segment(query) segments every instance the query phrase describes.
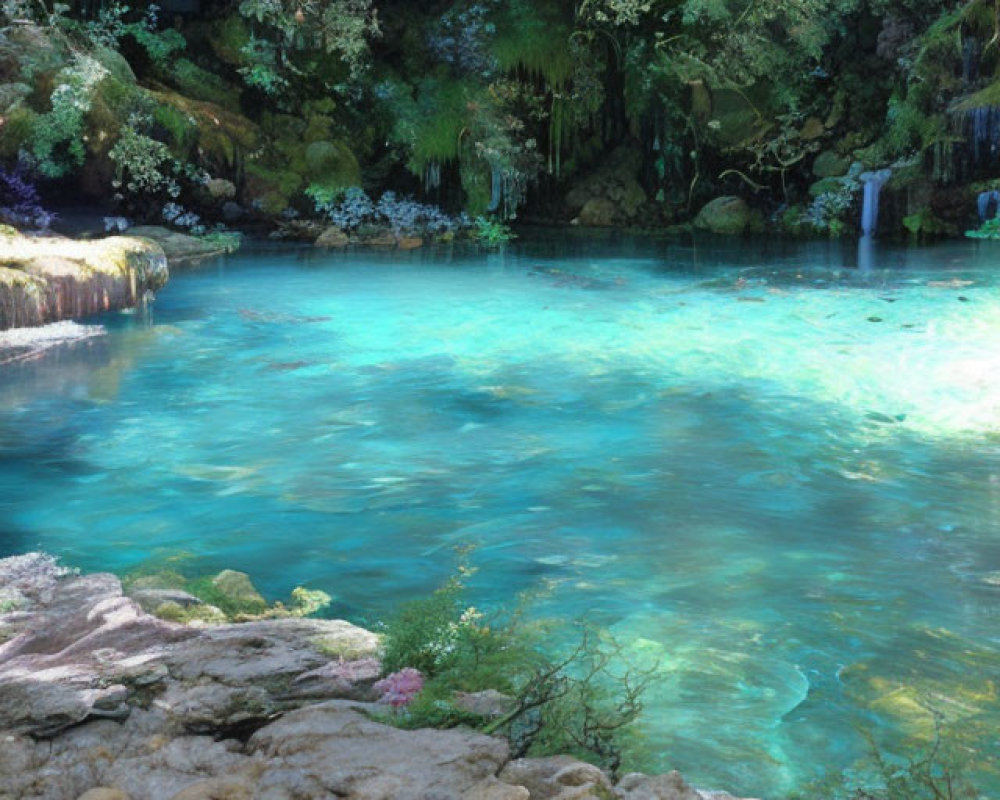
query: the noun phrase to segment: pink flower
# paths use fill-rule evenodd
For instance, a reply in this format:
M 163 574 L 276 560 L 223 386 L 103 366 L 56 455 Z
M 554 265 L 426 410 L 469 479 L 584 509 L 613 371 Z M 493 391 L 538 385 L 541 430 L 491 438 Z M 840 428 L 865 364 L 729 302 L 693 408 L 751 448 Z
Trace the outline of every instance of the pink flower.
M 383 704 L 390 705 L 395 708 L 403 707 L 409 704 L 423 688 L 423 679 L 421 674 L 418 670 L 411 668 L 406 668 L 400 671 L 391 674 L 374 684 L 374 690 L 380 694 L 380 698 L 377 702 Z

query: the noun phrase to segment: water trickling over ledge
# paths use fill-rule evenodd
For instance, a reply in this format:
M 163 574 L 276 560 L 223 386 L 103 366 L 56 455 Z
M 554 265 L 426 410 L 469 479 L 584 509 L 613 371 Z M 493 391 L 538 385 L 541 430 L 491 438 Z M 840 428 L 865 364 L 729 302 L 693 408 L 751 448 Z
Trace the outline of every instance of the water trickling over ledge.
M 879 213 L 879 200 L 881 189 L 891 176 L 891 170 L 884 169 L 879 171 L 862 173 L 859 177 L 863 184 L 863 200 L 861 220 L 861 228 L 863 236 L 872 236 L 876 233 Z

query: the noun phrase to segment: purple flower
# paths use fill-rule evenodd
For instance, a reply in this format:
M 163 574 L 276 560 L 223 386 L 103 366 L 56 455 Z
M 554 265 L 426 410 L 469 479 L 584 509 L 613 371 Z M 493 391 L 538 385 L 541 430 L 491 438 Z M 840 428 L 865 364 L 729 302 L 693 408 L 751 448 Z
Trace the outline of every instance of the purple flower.
M 407 668 L 391 674 L 374 684 L 374 690 L 380 694 L 378 703 L 388 705 L 397 708 L 403 707 L 409 704 L 423 688 L 423 677 L 418 670 L 411 668 Z

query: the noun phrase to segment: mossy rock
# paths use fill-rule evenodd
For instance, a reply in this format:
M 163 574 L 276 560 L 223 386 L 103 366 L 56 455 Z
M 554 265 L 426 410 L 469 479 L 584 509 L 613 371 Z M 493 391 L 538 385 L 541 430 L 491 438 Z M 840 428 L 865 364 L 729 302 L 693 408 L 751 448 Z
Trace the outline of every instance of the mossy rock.
M 247 164 L 247 178 L 244 197 L 259 210 L 267 214 L 280 214 L 288 205 L 289 199 L 305 187 L 306 181 L 302 175 L 289 169 L 272 169 L 257 160 Z
M 846 174 L 850 166 L 850 159 L 844 156 L 839 155 L 831 150 L 825 150 L 818 155 L 814 161 L 812 169 L 813 173 L 816 177 L 821 179 L 842 176 Z
M 234 110 L 239 108 L 240 92 L 215 74 L 204 69 L 187 59 L 178 59 L 169 69 L 168 80 L 186 96 L 195 100 L 211 103 Z
M 954 223 L 950 223 L 937 217 L 930 208 L 925 207 L 903 218 L 902 223 L 903 227 L 911 234 L 918 237 L 938 237 L 955 236 L 958 232 L 958 228 Z
M 255 150 L 259 144 L 260 130 L 256 124 L 244 116 L 212 103 L 191 99 L 172 91 L 155 91 L 150 93 L 158 103 L 172 107 L 194 121 L 197 129 L 197 146 L 200 152 L 201 160 L 215 175 L 235 165 L 238 153 Z
M 693 224 L 697 228 L 725 235 L 738 235 L 759 229 L 763 225 L 759 213 L 752 210 L 742 198 L 735 196 L 724 196 L 715 199 L 706 204 L 696 217 Z
M 85 119 L 85 139 L 88 152 L 92 155 L 103 157 L 108 153 L 119 135 L 119 131 L 129 118 L 131 113 L 142 108 L 146 101 L 145 93 L 133 82 L 121 80 L 109 72 L 96 86 L 91 96 L 91 105 Z M 109 164 L 104 170 L 109 176 L 112 170 Z
M 158 104 L 153 111 L 153 118 L 156 125 L 161 129 L 161 135 L 156 136 L 166 143 L 175 157 L 186 161 L 198 140 L 198 130 L 194 119 L 173 106 L 165 104 Z
M 811 197 L 816 198 L 823 194 L 832 193 L 837 193 L 843 190 L 844 184 L 842 178 L 834 177 L 828 177 L 819 180 L 810 185 L 808 192 Z
M 306 174 L 310 182 L 331 190 L 341 189 L 360 185 L 361 181 L 360 167 L 353 153 L 343 142 L 315 141 L 305 149 Z
M 334 121 L 331 117 L 323 115 L 313 115 L 308 118 L 305 130 L 302 136 L 303 141 L 307 144 L 328 140 L 333 138 L 332 133 Z
M 257 590 L 247 574 L 227 569 L 210 578 L 198 579 L 187 584 L 187 590 L 201 599 L 204 603 L 218 607 L 229 617 L 244 615 L 258 615 L 264 613 L 268 607 L 266 600 Z
M 97 46 L 90 53 L 98 63 L 105 68 L 114 79 L 120 82 L 132 85 L 136 85 L 136 76 L 127 60 L 117 51 L 109 48 Z

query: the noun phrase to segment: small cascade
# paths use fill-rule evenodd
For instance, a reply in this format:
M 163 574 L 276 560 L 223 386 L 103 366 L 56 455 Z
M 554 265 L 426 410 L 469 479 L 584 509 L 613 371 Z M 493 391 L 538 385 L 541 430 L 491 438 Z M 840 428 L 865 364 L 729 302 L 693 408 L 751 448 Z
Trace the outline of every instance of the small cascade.
M 962 79 L 964 84 L 968 86 L 976 82 L 979 77 L 979 65 L 981 53 L 981 44 L 978 37 L 968 36 L 964 38 L 962 45 Z
M 967 113 L 969 129 L 968 135 L 972 145 L 973 159 L 977 164 L 984 160 L 991 160 L 1000 155 L 1000 107 L 988 106 L 983 106 L 972 109 Z
M 493 164 L 491 167 L 491 199 L 488 208 L 489 212 L 495 212 L 499 209 L 501 201 L 503 197 L 503 176 L 499 166 Z
M 864 236 L 871 236 L 876 232 L 879 208 L 879 197 L 882 186 L 891 178 L 891 170 L 885 169 L 878 171 L 862 173 L 859 177 L 864 185 L 864 189 L 861 222 L 861 228 Z
M 430 191 L 439 188 L 441 184 L 441 166 L 438 162 L 432 161 L 427 164 L 425 171 L 425 176 L 424 185 L 425 191 Z
M 988 218 L 991 205 L 994 211 L 993 216 L 1000 218 L 1000 190 L 982 191 L 977 198 L 977 205 L 978 215 L 981 222 L 985 222 Z

